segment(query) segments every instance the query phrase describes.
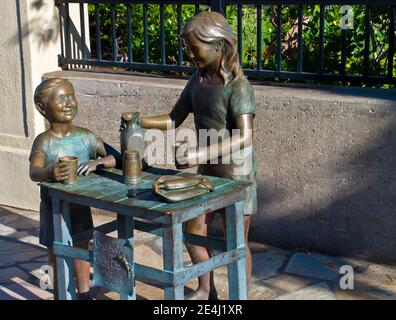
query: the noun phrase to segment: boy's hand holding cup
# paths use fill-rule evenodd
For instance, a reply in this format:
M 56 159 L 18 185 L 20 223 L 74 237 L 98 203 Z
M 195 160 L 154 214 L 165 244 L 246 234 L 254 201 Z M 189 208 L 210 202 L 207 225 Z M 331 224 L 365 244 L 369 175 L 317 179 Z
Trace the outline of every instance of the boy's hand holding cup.
M 61 157 L 59 158 L 59 162 L 54 165 L 52 169 L 53 180 L 57 182 L 62 182 L 65 184 L 72 184 L 77 182 L 77 169 L 78 159 L 77 157 L 69 156 L 64 156 L 66 157 Z

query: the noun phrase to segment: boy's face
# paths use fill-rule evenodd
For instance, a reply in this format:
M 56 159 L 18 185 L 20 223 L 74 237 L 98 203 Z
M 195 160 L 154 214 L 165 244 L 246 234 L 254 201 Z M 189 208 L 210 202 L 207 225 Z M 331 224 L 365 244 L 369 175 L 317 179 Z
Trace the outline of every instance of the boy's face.
M 197 68 L 204 68 L 209 66 L 213 64 L 217 60 L 220 53 L 219 45 L 213 44 L 208 44 L 200 41 L 190 32 L 184 39 L 185 50 L 189 56 L 194 62 Z
M 72 121 L 77 114 L 78 104 L 75 96 L 73 86 L 69 83 L 65 82 L 57 86 L 51 91 L 47 101 L 45 110 L 46 112 L 45 117 L 51 122 L 68 123 Z

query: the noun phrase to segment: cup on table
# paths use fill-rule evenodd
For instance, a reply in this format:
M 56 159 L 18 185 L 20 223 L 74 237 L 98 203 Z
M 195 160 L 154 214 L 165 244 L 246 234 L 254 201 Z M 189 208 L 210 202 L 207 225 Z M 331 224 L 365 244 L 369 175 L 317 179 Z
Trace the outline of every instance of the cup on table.
M 123 158 L 123 173 L 124 183 L 128 185 L 132 185 L 137 184 L 142 181 L 142 168 L 140 156 L 138 151 L 136 150 L 131 150 L 127 149 L 124 153 Z
M 68 179 L 63 180 L 63 182 L 61 183 L 68 184 L 73 184 L 77 182 L 77 178 L 78 172 L 77 174 L 78 164 L 78 158 L 73 156 L 65 156 L 59 158 L 59 162 L 64 163 L 68 163 L 68 164 L 70 168 L 70 174 Z

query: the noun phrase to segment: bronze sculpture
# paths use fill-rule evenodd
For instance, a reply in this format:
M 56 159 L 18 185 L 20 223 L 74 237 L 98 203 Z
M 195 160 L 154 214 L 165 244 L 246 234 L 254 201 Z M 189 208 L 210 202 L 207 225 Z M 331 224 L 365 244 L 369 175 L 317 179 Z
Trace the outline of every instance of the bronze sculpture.
M 43 81 L 36 89 L 34 96 L 35 107 L 49 122 L 51 128 L 37 136 L 33 144 L 30 156 L 30 176 L 32 180 L 37 182 L 48 181 L 60 182 L 70 177 L 70 165 L 66 162 L 58 162 L 59 157 L 78 157 L 78 174 L 88 174 L 99 166 L 108 167 L 114 167 L 116 163 L 114 156 L 107 154 L 103 141 L 95 136 L 96 135 L 87 129 L 75 126 L 71 124 L 77 113 L 78 105 L 72 84 L 68 80 L 56 78 Z M 54 240 L 51 201 L 48 194 L 48 190 L 41 188 L 40 221 L 40 243 L 48 247 L 49 257 L 49 263 L 54 269 L 55 265 L 55 259 L 52 246 Z M 89 230 L 93 228 L 92 219 L 90 208 L 71 204 L 70 209 L 72 234 Z M 77 286 L 80 299 L 90 299 L 89 279 L 90 263 L 80 260 L 74 260 L 76 274 Z M 88 249 L 89 240 L 74 245 L 78 248 Z
M 202 174 L 252 182 L 252 186 L 246 191 L 246 197 L 244 209 L 245 216 L 244 220 L 245 242 L 247 249 L 247 280 L 249 284 L 251 272 L 251 255 L 247 239 L 251 215 L 257 211 L 256 178 L 256 162 L 253 145 L 253 120 L 256 110 L 254 92 L 249 82 L 244 76 L 240 65 L 234 36 L 230 27 L 225 18 L 221 14 L 214 12 L 202 12 L 188 21 L 180 36 L 184 43 L 186 51 L 195 64 L 197 69 L 182 92 L 180 97 L 170 113 L 164 115 L 140 118 L 141 126 L 147 129 L 158 129 L 165 130 L 172 127 L 173 123 L 176 128 L 186 119 L 189 113 L 193 113 L 196 131 L 213 129 L 230 133 L 220 135 L 217 143 L 202 145 L 206 142 L 200 141 L 200 146 L 196 148 L 189 148 L 185 155 L 176 159 L 176 167 L 181 168 L 190 167 L 198 163 L 198 173 Z M 199 278 L 199 287 L 188 299 L 218 299 L 212 275 L 206 274 Z M 206 236 L 214 214 L 200 216 L 186 224 L 186 231 L 192 233 Z M 202 247 L 187 245 L 193 263 L 204 261 L 209 258 L 209 252 Z M 228 160 L 232 156 L 238 158 L 240 165 Z M 230 134 L 235 129 L 239 129 L 239 134 Z M 245 167 L 242 171 L 238 171 L 240 166 Z M 238 150 L 243 151 L 241 156 Z
M 181 177 L 173 175 L 163 175 L 156 180 L 153 185 L 153 192 L 161 197 L 168 202 L 175 202 L 187 200 L 214 190 L 214 186 L 212 182 L 208 178 L 194 177 Z
M 142 170 L 147 169 L 147 164 L 144 158 L 145 145 L 144 136 L 144 131 L 138 123 L 139 117 L 140 112 L 124 112 L 121 117 L 120 134 L 120 139 L 121 155 L 124 155 L 125 151 L 132 149 L 138 151 L 141 160 L 141 164 Z

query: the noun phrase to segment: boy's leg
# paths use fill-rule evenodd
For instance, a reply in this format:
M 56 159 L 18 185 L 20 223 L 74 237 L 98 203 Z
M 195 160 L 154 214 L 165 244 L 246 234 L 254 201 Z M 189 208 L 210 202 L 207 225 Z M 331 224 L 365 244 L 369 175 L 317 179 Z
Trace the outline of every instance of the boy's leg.
M 76 282 L 76 286 L 78 291 L 78 299 L 83 300 L 91 300 L 92 298 L 90 294 L 90 263 L 87 261 L 75 259 L 73 264 L 74 266 Z M 71 219 L 72 233 L 73 235 L 93 229 L 93 222 L 90 207 L 82 206 L 74 204 L 70 204 Z M 85 240 L 72 244 L 76 247 L 81 249 L 88 250 L 89 246 L 89 240 Z
M 56 257 L 53 251 L 53 249 L 52 247 L 48 247 L 48 263 L 51 268 L 52 268 L 53 272 L 53 278 L 51 279 L 52 283 L 54 300 L 58 300 L 58 288 L 57 281 L 56 262 Z
M 91 299 L 90 292 L 90 263 L 87 261 L 76 259 L 74 261 L 74 265 L 77 288 L 79 295 L 79 299 Z M 78 243 L 74 246 L 80 248 L 88 251 L 89 245 L 89 240 Z
M 190 295 L 186 297 L 186 300 L 207 300 L 209 296 L 210 290 L 210 273 L 208 273 L 203 275 L 198 278 L 198 282 L 199 284 L 197 290 Z M 185 228 L 186 232 L 194 234 L 203 236 L 207 236 L 208 230 L 207 218 L 205 215 L 201 215 L 196 218 L 192 220 L 187 221 Z M 209 255 L 208 250 L 204 247 L 186 244 L 186 246 L 192 261 L 195 264 L 205 261 L 209 259 Z

